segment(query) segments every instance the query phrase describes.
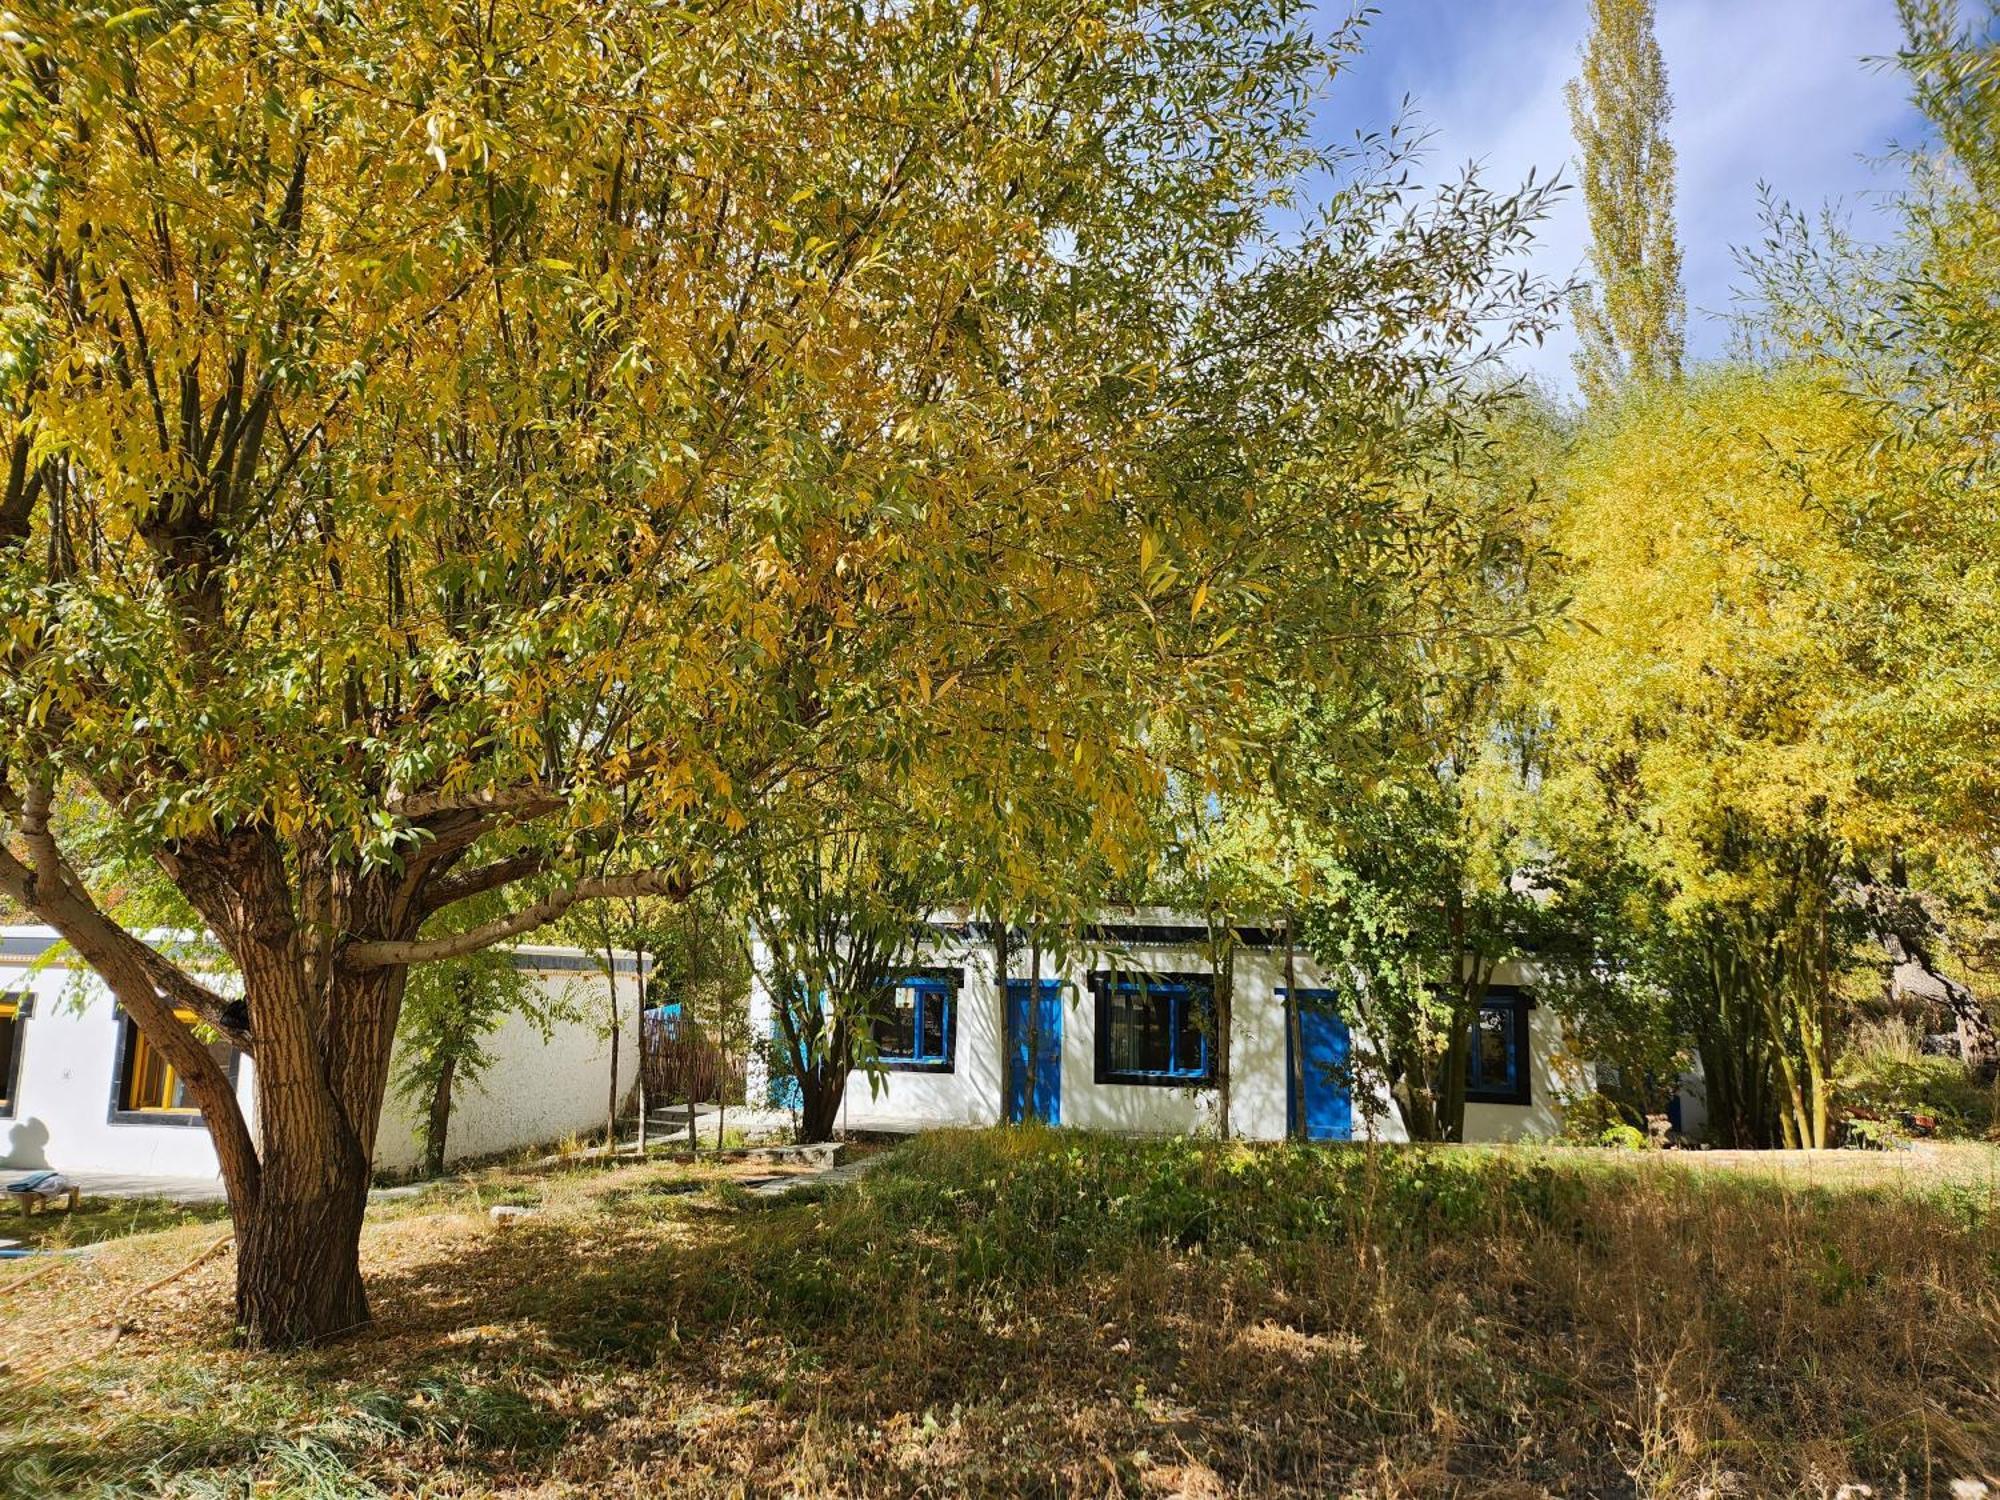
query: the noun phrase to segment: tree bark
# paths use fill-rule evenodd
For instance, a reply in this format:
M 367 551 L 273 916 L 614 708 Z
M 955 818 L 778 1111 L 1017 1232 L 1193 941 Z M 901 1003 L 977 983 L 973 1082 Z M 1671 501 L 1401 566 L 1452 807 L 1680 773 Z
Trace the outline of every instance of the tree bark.
M 1218 1095 L 1218 1129 L 1220 1138 L 1226 1141 L 1232 1138 L 1231 1104 L 1232 1100 L 1231 1041 L 1234 989 L 1234 941 L 1225 924 L 1220 963 L 1215 967 L 1214 1012 L 1216 1080 Z
M 1305 1061 L 1303 1049 L 1301 1003 L 1297 985 L 1294 919 L 1288 914 L 1284 924 L 1284 980 L 1286 992 L 1286 1021 L 1289 1037 L 1290 1086 L 1293 1105 L 1288 1122 L 1288 1133 L 1295 1141 L 1307 1140 L 1305 1078 Z
M 1038 918 L 1030 929 L 1030 974 L 1028 982 L 1027 1012 L 1028 1022 L 1027 1074 L 1024 1096 L 1024 1113 L 1034 1116 L 1038 1123 L 1042 1122 L 1037 1095 L 1039 1076 L 1039 1056 L 1041 1040 L 1041 1015 L 1039 1001 L 1041 966 L 1041 930 Z
M 999 1037 L 1002 1054 L 1000 1075 L 1002 1080 L 1000 1123 L 1009 1123 L 1008 1118 L 1015 1061 L 1012 1040 L 1008 1033 L 1008 1020 L 1010 1013 L 1009 977 L 1010 963 L 1008 926 L 997 910 L 993 916 L 992 933 L 995 979 L 1000 1015 Z
M 2000 1035 L 1988 1010 L 1968 987 L 1940 971 L 1933 948 L 1943 928 L 1919 892 L 1910 888 L 1903 860 L 1892 858 L 1887 881 L 1876 881 L 1865 867 L 1860 873 L 1865 907 L 1873 933 L 1883 949 L 1886 969 L 1885 986 L 1889 1000 L 1904 1003 L 1914 1000 L 1950 1016 L 1963 1062 L 1977 1075 L 1990 1082 L 2000 1071 Z
M 287 1141 L 280 1165 L 266 1154 L 266 1189 L 261 1203 L 237 1232 L 236 1321 L 240 1336 L 252 1347 L 281 1349 L 320 1343 L 364 1326 L 371 1316 L 359 1266 L 359 1239 L 369 1186 L 365 1162 L 357 1173 L 336 1142 L 324 1140 Z
M 635 1006 L 636 1027 L 635 1040 L 637 1107 L 637 1154 L 642 1159 L 646 1156 L 648 1144 L 647 1042 L 648 970 L 645 949 L 641 946 L 635 948 L 637 1002 Z
M 447 1055 L 441 1065 L 429 1105 L 425 1142 L 425 1173 L 431 1177 L 440 1176 L 444 1170 L 448 1127 L 451 1109 L 451 1096 L 456 1063 L 456 1055 Z
M 616 972 L 616 949 L 607 944 L 606 953 L 606 965 L 610 1044 L 609 1053 L 609 1076 L 607 1086 L 607 1124 L 605 1141 L 607 1153 L 615 1151 L 617 1142 L 616 1125 L 618 1110 L 618 1069 L 620 1053 L 621 1024 L 619 1018 Z
M 299 961 L 289 938 L 272 948 L 251 941 L 237 952 L 258 1037 L 256 1091 L 262 1159 L 262 1192 L 238 1235 L 237 1320 L 244 1339 L 256 1347 L 280 1348 L 321 1342 L 359 1328 L 370 1317 L 359 1265 L 359 1240 L 394 1030 L 407 972 L 401 969 L 353 972 L 336 967 L 320 981 L 332 1046 L 323 1048 L 316 1020 L 315 964 Z
M 831 1056 L 813 1064 L 802 1078 L 802 1100 L 800 1138 L 804 1143 L 819 1143 L 832 1139 L 839 1116 L 848 1070 L 843 1056 Z

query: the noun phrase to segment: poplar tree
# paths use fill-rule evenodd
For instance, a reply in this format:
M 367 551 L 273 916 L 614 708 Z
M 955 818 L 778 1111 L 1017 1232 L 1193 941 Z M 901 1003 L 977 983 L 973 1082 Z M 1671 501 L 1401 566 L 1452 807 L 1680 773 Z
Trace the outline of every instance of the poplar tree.
M 1574 365 L 1586 398 L 1601 401 L 1629 381 L 1675 380 L 1680 376 L 1684 352 L 1685 306 L 1681 282 L 1681 254 L 1674 227 L 1675 152 L 1665 130 L 1673 106 L 1655 30 L 1655 0 L 1591 0 L 1591 34 L 1581 53 L 1582 73 L 1566 87 L 1592 238 L 1590 258 L 1597 286 L 1585 286 L 1574 299 L 1573 313 L 1581 343 Z

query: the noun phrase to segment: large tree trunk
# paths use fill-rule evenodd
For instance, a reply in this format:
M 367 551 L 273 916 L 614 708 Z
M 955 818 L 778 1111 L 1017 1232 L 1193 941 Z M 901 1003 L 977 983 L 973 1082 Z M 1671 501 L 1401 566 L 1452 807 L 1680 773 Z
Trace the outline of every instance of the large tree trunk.
M 835 1131 L 844 1094 L 847 1071 L 837 1060 L 815 1063 L 801 1079 L 802 1102 L 799 1137 L 802 1143 L 818 1143 L 831 1140 Z
M 162 861 L 228 949 L 243 980 L 243 1000 L 212 1009 L 214 1024 L 253 1057 L 258 1128 L 254 1140 L 227 1073 L 176 1014 L 157 984 L 189 985 L 101 912 L 52 854 L 37 850 L 44 869 L 31 872 L 10 857 L 0 861 L 7 891 L 51 923 L 107 983 L 128 1014 L 188 1084 L 215 1147 L 237 1235 L 237 1327 L 253 1347 L 280 1348 L 319 1342 L 354 1329 L 369 1317 L 359 1269 L 358 1242 L 406 969 L 346 969 L 328 935 L 359 931 L 408 938 L 418 918 L 397 900 L 390 879 L 312 865 L 295 898 L 273 840 L 254 827 L 198 851 L 178 847 Z M 188 1000 L 199 1007 L 216 998 L 204 991 Z M 300 921 L 296 907 L 306 907 L 318 920 Z
M 334 1141 L 288 1140 L 280 1162 L 267 1151 L 264 1198 L 237 1235 L 236 1322 L 242 1338 L 253 1347 L 282 1348 L 319 1343 L 365 1325 L 371 1317 L 359 1267 L 359 1239 L 369 1186 L 366 1164 L 357 1172 Z
M 403 967 L 350 971 L 334 963 L 324 968 L 297 929 L 287 934 L 276 928 L 277 941 L 243 943 L 237 952 L 255 1035 L 256 1096 L 262 1164 L 261 1187 L 253 1211 L 239 1217 L 236 1314 L 244 1339 L 256 1347 L 278 1348 L 316 1343 L 347 1333 L 369 1320 L 359 1265 L 359 1239 L 395 1027 L 407 973 Z

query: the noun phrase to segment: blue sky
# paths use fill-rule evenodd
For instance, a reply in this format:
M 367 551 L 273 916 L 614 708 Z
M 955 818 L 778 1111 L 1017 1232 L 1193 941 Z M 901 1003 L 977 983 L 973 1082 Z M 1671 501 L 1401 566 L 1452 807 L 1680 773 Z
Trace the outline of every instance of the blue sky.
M 1901 173 L 1885 156 L 1893 141 L 1913 139 L 1919 129 L 1898 73 L 1865 60 L 1894 54 L 1900 38 L 1892 0 L 1658 0 L 1659 37 L 1676 107 L 1671 129 L 1679 157 L 1678 214 L 1685 261 L 1691 350 L 1700 357 L 1723 352 L 1728 330 L 1708 313 L 1728 310 L 1737 275 L 1731 249 L 1759 239 L 1757 184 L 1760 178 L 1801 207 L 1839 199 L 1862 233 L 1877 233 L 1884 198 Z M 1530 167 L 1575 182 L 1563 85 L 1574 74 L 1587 20 L 1585 0 L 1375 0 L 1381 12 L 1369 26 L 1366 53 L 1335 84 L 1321 115 L 1327 140 L 1389 123 L 1406 93 L 1435 135 L 1427 165 L 1434 176 L 1476 160 L 1496 184 L 1517 182 Z M 1535 266 L 1563 278 L 1582 264 L 1588 236 L 1580 195 L 1572 191 L 1545 227 Z M 1569 360 L 1574 341 L 1567 327 L 1519 362 L 1567 392 L 1573 389 Z M 1321 0 L 1323 13 L 1337 20 L 1349 9 L 1341 0 Z

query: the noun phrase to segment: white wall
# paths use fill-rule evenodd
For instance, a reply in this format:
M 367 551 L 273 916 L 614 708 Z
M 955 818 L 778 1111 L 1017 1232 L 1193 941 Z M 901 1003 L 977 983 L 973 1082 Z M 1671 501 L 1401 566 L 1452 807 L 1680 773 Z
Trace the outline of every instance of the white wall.
M 547 1038 L 528 1018 L 511 1014 L 483 1043 L 494 1063 L 477 1083 L 457 1090 L 446 1138 L 448 1163 L 552 1142 L 601 1129 L 605 1121 L 610 1047 L 605 982 L 599 974 L 537 973 L 537 983 L 577 1014 L 556 1024 Z M 392 1090 L 385 1104 L 375 1152 L 377 1170 L 403 1172 L 416 1168 L 423 1153 L 416 1133 L 425 1106 L 405 1101 Z M 634 987 L 621 980 L 618 1097 L 623 1108 L 637 1079 L 637 1025 Z
M 14 1113 L 0 1122 L 0 1166 L 212 1179 L 219 1172 L 207 1129 L 193 1116 L 171 1123 L 111 1123 L 114 1077 L 122 1042 L 122 1023 L 107 991 L 94 977 L 57 966 L 31 973 L 24 967 L 0 966 L 0 991 L 34 993 L 33 1014 L 21 1026 Z M 253 1068 L 246 1058 L 239 1063 L 238 1092 L 247 1109 L 251 1096 Z
M 0 991 L 33 991 L 33 1014 L 23 1025 L 14 1114 L 0 1119 L 0 1168 L 41 1167 L 140 1176 L 216 1178 L 220 1173 L 208 1132 L 197 1117 L 177 1117 L 175 1123 L 112 1123 L 110 1116 L 122 1026 L 109 991 L 89 972 L 55 965 L 33 973 L 27 964 L 0 960 Z M 495 1062 L 480 1084 L 458 1091 L 447 1140 L 451 1161 L 544 1144 L 603 1127 L 609 1067 L 605 986 L 600 974 L 538 968 L 535 980 L 575 1014 L 555 1024 L 548 1037 L 520 1015 L 509 1017 L 485 1043 Z M 391 1088 L 378 1131 L 376 1165 L 380 1171 L 406 1172 L 422 1159 L 415 1131 L 422 1109 L 405 1104 Z M 619 1098 L 625 1103 L 637 1076 L 635 993 L 629 980 L 620 984 Z M 238 1095 L 255 1130 L 254 1067 L 246 1057 L 239 1060 Z M 555 964 L 545 950 L 524 950 L 522 962 Z
M 1061 1124 L 1150 1135 L 1216 1130 L 1218 1097 L 1216 1089 L 1096 1082 L 1096 1004 L 1084 981 L 1092 969 L 1141 967 L 1152 972 L 1207 972 L 1210 966 L 1200 947 L 1130 942 L 1088 954 L 1059 969 L 1045 960 L 1043 977 L 1064 983 Z M 909 967 L 943 965 L 963 967 L 952 1073 L 889 1071 L 872 1089 L 866 1072 L 851 1074 L 845 1102 L 846 1126 L 996 1123 L 1003 1109 L 1003 1014 L 988 944 L 938 946 Z M 1231 1057 L 1232 1133 L 1248 1139 L 1282 1139 L 1286 1132 L 1288 1082 L 1282 953 L 1274 950 L 1240 949 L 1236 958 Z M 1478 1142 L 1550 1137 L 1560 1130 L 1564 1086 L 1555 1063 L 1562 1039 L 1560 1020 L 1544 1006 L 1530 1010 L 1531 1104 L 1467 1104 L 1466 1138 Z M 1380 1140 L 1403 1141 L 1407 1135 L 1386 1093 L 1379 1090 L 1371 1108 L 1356 1099 L 1352 1122 L 1357 1138 L 1372 1128 Z M 763 984 L 764 955 L 758 949 L 752 991 L 752 1034 L 769 1035 L 770 997 Z M 1326 979 L 1302 953 L 1294 959 L 1300 989 L 1331 988 Z M 1532 986 L 1533 973 L 1525 966 L 1502 965 L 1495 982 Z M 753 1062 L 749 1097 L 760 1103 L 767 1095 L 760 1062 Z M 1016 979 L 1025 977 L 1026 955 L 1016 953 Z

